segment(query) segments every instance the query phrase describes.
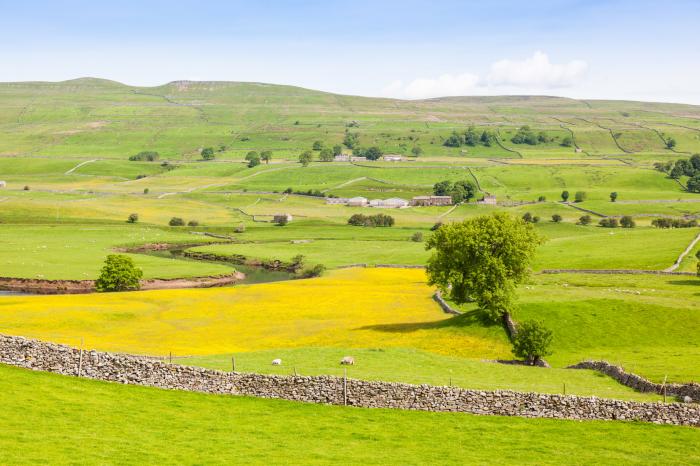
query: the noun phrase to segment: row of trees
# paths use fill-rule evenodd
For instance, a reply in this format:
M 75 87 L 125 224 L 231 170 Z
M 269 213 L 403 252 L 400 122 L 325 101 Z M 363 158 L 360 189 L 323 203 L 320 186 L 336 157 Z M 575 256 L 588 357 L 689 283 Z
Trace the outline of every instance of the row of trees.
M 694 154 L 688 159 L 679 159 L 674 162 L 658 162 L 654 164 L 654 168 L 659 171 L 666 174 L 670 177 L 677 180 L 684 176 L 689 178 L 686 183 L 686 187 L 689 192 L 700 193 L 700 154 Z
M 543 131 L 536 133 L 528 126 L 526 125 L 519 128 L 515 135 L 511 138 L 511 142 L 515 144 L 521 144 L 536 145 L 551 142 L 554 140 L 550 137 Z
M 355 214 L 350 217 L 348 221 L 349 225 L 357 226 L 376 227 L 389 227 L 393 226 L 395 222 L 394 218 L 389 215 L 384 214 L 380 213 L 380 214 L 373 215 Z
M 464 180 L 453 182 L 446 180 L 436 183 L 433 187 L 433 193 L 437 196 L 451 196 L 453 203 L 457 204 L 459 203 L 466 202 L 475 197 L 476 189 L 474 185 L 469 180 Z
M 692 228 L 698 226 L 698 221 L 694 219 L 686 220 L 687 219 L 669 218 L 658 218 L 652 220 L 651 224 L 655 227 L 664 229 L 673 228 Z
M 463 145 L 472 146 L 482 145 L 488 147 L 490 147 L 496 140 L 496 136 L 492 133 L 485 130 L 479 133 L 472 125 L 463 133 L 453 132 L 443 143 L 444 146 L 449 147 L 459 147 Z

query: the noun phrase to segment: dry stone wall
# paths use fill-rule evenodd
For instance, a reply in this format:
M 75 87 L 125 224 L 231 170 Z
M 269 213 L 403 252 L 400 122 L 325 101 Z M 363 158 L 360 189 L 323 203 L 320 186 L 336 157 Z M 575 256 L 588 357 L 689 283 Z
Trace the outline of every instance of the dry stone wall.
M 370 382 L 326 376 L 277 376 L 228 372 L 168 364 L 144 357 L 89 351 L 18 337 L 0 335 L 0 363 L 31 369 L 107 381 L 218 394 L 242 395 L 307 402 L 374 408 L 392 408 L 441 412 L 460 412 L 476 414 L 583 420 L 629 420 L 700 427 L 700 407 L 692 404 L 670 403 L 641 403 L 584 397 L 498 391 L 484 391 L 447 387 L 380 382 Z
M 667 395 L 680 397 L 681 398 L 687 397 L 696 402 L 700 402 L 700 384 L 695 383 L 681 384 L 670 383 L 665 385 L 652 382 L 634 373 L 627 373 L 622 367 L 613 365 L 605 361 L 586 361 L 567 367 L 571 369 L 584 369 L 595 370 L 613 378 L 622 384 L 641 392 L 648 392 L 661 394 L 665 391 Z

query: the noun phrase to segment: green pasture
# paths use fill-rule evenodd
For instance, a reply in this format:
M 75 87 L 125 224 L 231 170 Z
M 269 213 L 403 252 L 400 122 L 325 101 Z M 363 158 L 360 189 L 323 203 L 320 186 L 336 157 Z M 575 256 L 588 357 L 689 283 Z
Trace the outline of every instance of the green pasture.
M 536 275 L 519 291 L 520 303 L 515 314 L 516 320 L 534 319 L 543 321 L 554 333 L 553 355 L 547 358 L 554 365 L 560 367 L 588 359 L 602 359 L 621 364 L 627 369 L 659 382 L 667 376 L 669 381 L 686 382 L 700 380 L 700 343 L 697 338 L 700 327 L 700 278 L 684 276 L 564 274 L 560 275 Z
M 269 374 L 288 375 L 295 372 L 304 375 L 328 375 L 343 376 L 347 370 L 347 377 L 364 380 L 376 380 L 445 386 L 449 385 L 482 390 L 509 390 L 560 394 L 564 393 L 598 397 L 647 401 L 658 401 L 660 397 L 654 394 L 637 393 L 608 377 L 592 371 L 565 369 L 548 369 L 502 364 L 445 356 L 413 349 L 297 348 L 211 356 L 176 358 L 178 364 L 198 366 L 228 371 L 232 370 L 232 359 L 234 357 L 237 371 Z M 355 364 L 351 366 L 340 366 L 339 361 L 348 354 L 355 358 Z M 492 338 L 505 342 L 506 337 L 499 328 L 492 328 Z M 283 366 L 272 366 L 271 361 L 278 358 L 282 359 Z
M 274 150 L 280 158 L 293 159 L 317 140 L 333 145 L 342 142 L 346 129 L 358 133 L 361 146 L 377 145 L 386 152 L 408 155 L 415 145 L 423 148 L 423 159 L 438 158 L 582 158 L 587 154 L 614 156 L 624 153 L 666 155 L 662 139 L 652 130 L 657 129 L 678 138 L 677 151 L 697 151 L 700 145 L 693 130 L 698 112 L 696 107 L 669 104 L 660 109 L 655 104 L 630 102 L 582 102 L 563 98 L 517 97 L 464 98 L 460 97 L 414 101 L 343 96 L 294 87 L 252 83 L 174 83 L 148 88 L 129 86 L 105 80 L 80 79 L 57 83 L 8 83 L 0 85 L 0 155 L 23 156 L 96 158 L 122 160 L 142 150 L 156 150 L 166 159 L 197 160 L 200 147 L 222 148 L 216 156 L 224 160 L 241 160 L 248 150 Z M 464 132 L 469 126 L 498 133 L 500 144 L 456 147 L 444 147 L 443 142 L 453 131 Z M 553 141 L 532 146 L 512 143 L 511 138 L 523 124 L 544 133 Z M 560 144 L 572 131 L 580 152 Z
M 137 225 L 4 225 L 0 226 L 0 276 L 9 277 L 52 279 L 96 279 L 106 255 L 113 254 L 116 247 L 149 243 L 167 242 L 172 243 L 205 242 L 212 238 L 195 236 L 169 228 L 144 227 Z M 169 259 L 138 254 L 130 255 L 144 273 L 144 278 L 169 278 L 203 276 L 230 273 L 232 268 L 222 265 Z
M 322 464 L 339 463 L 385 464 L 466 463 L 539 464 L 585 463 L 656 462 L 666 464 L 688 464 L 700 461 L 697 429 L 626 422 L 588 422 L 479 416 L 456 413 L 433 413 L 378 409 L 372 410 L 164 390 L 81 379 L 0 366 L 4 435 L 0 435 L 0 462 L 7 464 L 71 464 L 76 457 L 83 463 L 118 464 L 181 464 L 195 458 L 202 463 L 238 463 L 255 464 L 286 463 Z M 439 432 L 439 441 L 415 441 L 434 438 Z

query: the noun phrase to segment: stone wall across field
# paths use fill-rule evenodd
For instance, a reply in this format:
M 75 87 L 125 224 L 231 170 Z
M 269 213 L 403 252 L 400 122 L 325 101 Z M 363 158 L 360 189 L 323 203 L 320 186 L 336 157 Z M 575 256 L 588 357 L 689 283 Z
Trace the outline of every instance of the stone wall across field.
M 657 423 L 700 427 L 700 407 L 692 404 L 670 403 L 640 403 L 585 397 L 503 391 L 484 391 L 447 387 L 380 382 L 370 382 L 326 376 L 279 376 L 226 372 L 169 364 L 144 357 L 89 351 L 18 337 L 0 335 L 0 363 L 31 369 L 107 381 L 218 394 L 226 394 L 285 399 L 296 401 L 374 408 L 392 408 L 441 412 L 460 412 L 484 415 L 495 415 L 582 420 L 633 420 Z
M 584 361 L 568 367 L 570 369 L 584 369 L 595 370 L 611 377 L 620 383 L 640 392 L 648 392 L 661 394 L 665 393 L 670 396 L 682 397 L 687 397 L 696 402 L 700 402 L 700 384 L 695 383 L 681 384 L 672 383 L 662 384 L 655 383 L 636 374 L 626 372 L 622 367 L 613 365 L 605 361 Z

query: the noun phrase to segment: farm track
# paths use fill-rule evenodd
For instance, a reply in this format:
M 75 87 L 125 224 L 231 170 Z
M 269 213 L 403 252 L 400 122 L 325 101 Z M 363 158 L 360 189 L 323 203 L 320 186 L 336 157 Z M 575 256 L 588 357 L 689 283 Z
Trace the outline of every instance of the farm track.
M 99 159 L 92 159 L 80 163 L 74 167 L 65 172 L 64 175 L 68 175 L 72 174 L 76 170 L 81 167 L 90 163 L 96 162 Z

